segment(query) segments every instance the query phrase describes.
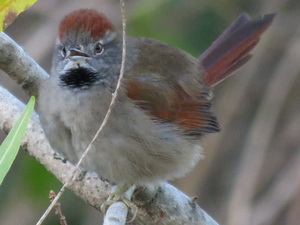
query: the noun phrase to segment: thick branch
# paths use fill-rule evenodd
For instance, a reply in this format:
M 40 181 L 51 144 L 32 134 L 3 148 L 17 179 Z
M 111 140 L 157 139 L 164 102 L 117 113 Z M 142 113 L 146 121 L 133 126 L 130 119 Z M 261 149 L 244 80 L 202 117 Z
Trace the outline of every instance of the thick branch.
M 27 53 L 8 36 L 2 32 L 0 35 L 0 68 L 4 71 L 21 86 L 28 95 L 32 95 L 37 96 L 38 94 L 38 84 L 40 80 L 45 79 L 48 75 Z
M 152 190 L 143 190 L 133 197 L 133 201 L 138 205 L 139 210 L 137 218 L 132 224 L 153 224 L 153 220 L 158 224 L 170 224 L 174 225 L 178 224 L 217 225 L 217 223 L 203 211 L 187 196 L 169 184 L 164 184 L 159 187 Z M 4 34 L 0 35 L 0 45 L 2 49 L 0 49 L 0 68 L 4 70 L 21 85 L 26 92 L 32 95 L 37 95 L 38 91 L 38 81 L 48 76 L 19 46 Z M 34 114 L 33 119 L 28 128 L 27 133 L 22 143 L 22 148 L 35 158 L 41 163 L 62 182 L 64 183 L 74 170 L 75 166 L 68 162 L 64 162 L 56 157 L 56 153 L 50 147 L 39 124 L 38 116 Z M 110 185 L 106 182 L 101 181 L 95 173 L 91 172 L 85 173 L 79 171 L 79 177 L 68 187 L 73 191 L 91 205 L 97 208 L 101 205 L 109 193 Z M 6 132 L 8 132 L 24 108 L 23 104 L 6 90 L 0 86 L 0 129 Z

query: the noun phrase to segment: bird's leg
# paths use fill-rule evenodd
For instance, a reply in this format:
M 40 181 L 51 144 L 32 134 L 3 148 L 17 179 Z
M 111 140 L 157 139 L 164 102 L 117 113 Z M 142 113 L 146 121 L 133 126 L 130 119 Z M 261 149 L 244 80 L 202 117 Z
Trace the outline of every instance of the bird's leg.
M 131 185 L 127 183 L 120 185 L 114 185 L 112 188 L 112 189 L 111 193 L 106 201 L 102 204 L 100 208 L 103 214 L 105 215 L 106 211 L 110 205 L 111 205 L 115 202 L 119 201 L 123 201 L 127 206 L 129 208 L 132 210 L 133 214 L 136 214 L 137 210 L 137 206 L 132 202 L 130 200 L 131 196 L 134 191 L 136 187 L 135 185 Z

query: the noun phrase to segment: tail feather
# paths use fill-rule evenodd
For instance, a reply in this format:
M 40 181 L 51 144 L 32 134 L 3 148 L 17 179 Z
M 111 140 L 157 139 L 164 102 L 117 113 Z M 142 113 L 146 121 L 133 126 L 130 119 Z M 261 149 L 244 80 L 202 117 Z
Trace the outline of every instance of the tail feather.
M 258 19 L 251 19 L 246 13 L 242 13 L 233 23 L 230 27 L 226 29 L 216 41 L 201 55 L 199 59 L 201 64 L 207 72 L 204 78 L 204 81 L 207 87 L 212 87 L 233 73 L 237 70 L 243 65 L 248 62 L 251 57 L 249 53 L 255 46 L 258 43 L 260 35 L 270 26 L 276 14 L 270 14 L 266 15 L 262 18 Z

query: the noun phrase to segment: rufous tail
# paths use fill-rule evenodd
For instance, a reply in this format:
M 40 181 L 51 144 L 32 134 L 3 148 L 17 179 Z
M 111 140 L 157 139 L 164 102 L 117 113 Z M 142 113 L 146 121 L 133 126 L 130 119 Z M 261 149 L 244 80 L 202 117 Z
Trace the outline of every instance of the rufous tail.
M 237 70 L 248 61 L 253 56 L 249 53 L 259 41 L 261 34 L 266 31 L 271 24 L 276 14 L 268 14 L 261 18 L 255 19 L 251 19 L 246 13 L 242 13 L 220 36 L 217 40 L 213 42 L 211 46 L 201 55 L 199 59 L 202 66 L 208 72 L 205 74 L 204 81 L 207 87 L 211 88 L 229 76 Z

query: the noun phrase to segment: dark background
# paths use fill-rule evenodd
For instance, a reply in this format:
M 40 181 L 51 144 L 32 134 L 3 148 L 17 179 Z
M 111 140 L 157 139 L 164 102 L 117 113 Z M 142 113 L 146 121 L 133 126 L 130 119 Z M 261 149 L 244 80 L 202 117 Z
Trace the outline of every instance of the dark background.
M 219 119 L 222 129 L 221 133 L 206 136 L 203 141 L 206 157 L 185 178 L 172 182 L 190 196 L 198 196 L 198 201 L 202 208 L 221 224 L 236 225 L 298 225 L 300 220 L 300 90 L 300 9 L 298 0 L 212 0 L 208 1 L 202 0 L 126 0 L 128 35 L 152 37 L 174 45 L 187 51 L 196 57 L 243 11 L 254 17 L 269 13 L 278 12 L 274 23 L 253 52 L 255 57 L 232 77 L 215 88 L 214 109 Z M 19 16 L 6 32 L 32 56 L 48 72 L 51 65 L 52 50 L 57 33 L 57 25 L 65 14 L 79 8 L 94 8 L 105 13 L 118 28 L 121 23 L 119 0 L 91 0 L 87 1 L 73 0 L 39 0 L 35 5 Z M 0 225 L 22 225 L 35 224 L 49 204 L 48 195 L 50 189 L 59 190 L 61 184 L 37 162 L 25 152 L 20 151 L 12 168 L 0 188 Z M 61 200 L 62 208 L 69 224 L 100 224 L 101 214 L 69 191 L 66 191 Z M 25 102 L 30 98 L 4 73 L 0 70 L 0 83 Z M 58 219 L 52 213 L 46 220 L 45 225 L 59 224 Z M 5 135 L 0 133 L 2 139 Z

